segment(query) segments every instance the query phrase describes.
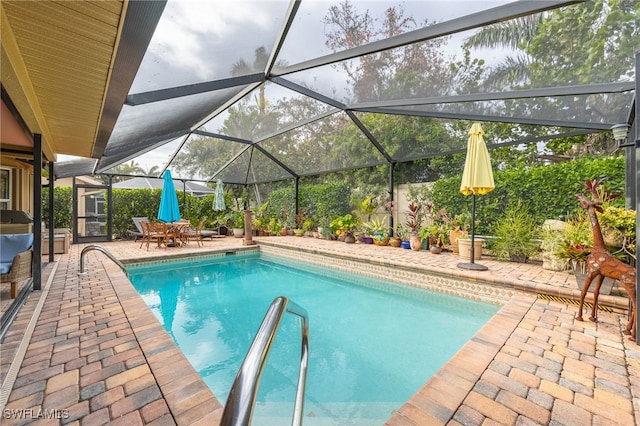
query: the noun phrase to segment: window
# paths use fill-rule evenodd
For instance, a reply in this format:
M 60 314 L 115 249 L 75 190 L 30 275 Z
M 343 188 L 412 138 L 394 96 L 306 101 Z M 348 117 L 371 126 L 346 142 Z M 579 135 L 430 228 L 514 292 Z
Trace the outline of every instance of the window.
M 0 210 L 7 210 L 11 209 L 11 169 L 5 168 L 0 168 Z

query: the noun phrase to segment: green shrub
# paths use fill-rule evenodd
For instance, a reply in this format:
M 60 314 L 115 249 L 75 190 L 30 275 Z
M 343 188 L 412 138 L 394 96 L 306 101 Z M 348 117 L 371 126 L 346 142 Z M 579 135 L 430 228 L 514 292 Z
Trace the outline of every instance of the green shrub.
M 47 228 L 64 228 L 73 229 L 73 191 L 71 187 L 55 187 L 53 204 L 54 210 L 54 226 L 51 227 L 49 223 L 49 188 L 45 187 L 42 191 L 42 213 L 43 219 Z
M 519 202 L 515 205 L 508 209 L 504 216 L 498 219 L 495 226 L 494 235 L 497 237 L 493 244 L 493 250 L 497 258 L 503 260 L 510 260 L 524 262 L 535 254 L 539 252 L 540 248 L 540 242 L 536 240 L 540 235 L 539 228 L 532 214 Z
M 625 177 L 625 157 L 610 157 L 602 159 L 585 158 L 558 164 L 520 170 L 494 170 L 495 189 L 486 195 L 476 196 L 476 212 L 475 225 L 477 234 L 487 235 L 492 232 L 498 219 L 520 200 L 529 211 L 537 224 L 542 224 L 547 219 L 565 220 L 576 215 L 581 208 L 574 195 L 583 191 L 584 181 L 588 179 L 607 177 L 607 186 L 614 192 L 624 193 Z M 461 172 L 459 177 L 441 179 L 435 182 L 432 191 L 432 200 L 436 209 L 445 208 L 448 215 L 452 217 L 459 213 L 471 211 L 472 197 L 460 194 Z M 623 207 L 624 197 L 615 200 L 616 206 Z
M 350 201 L 350 189 L 348 184 L 343 181 L 320 184 L 315 184 L 301 185 L 299 188 L 299 209 L 306 211 L 308 216 L 312 217 L 319 226 L 328 227 L 330 222 L 335 218 L 351 212 L 352 208 Z M 294 223 L 293 219 L 295 207 L 295 189 L 287 187 L 275 190 L 270 193 L 268 197 L 268 204 L 264 210 L 264 217 L 269 218 L 275 218 L 279 220 L 283 220 L 283 212 L 290 212 L 290 227 Z

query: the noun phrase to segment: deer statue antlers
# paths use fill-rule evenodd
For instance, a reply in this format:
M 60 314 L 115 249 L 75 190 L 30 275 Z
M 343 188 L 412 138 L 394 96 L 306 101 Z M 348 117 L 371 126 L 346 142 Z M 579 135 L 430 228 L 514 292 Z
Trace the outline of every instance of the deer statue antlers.
M 590 320 L 597 321 L 597 305 L 600 288 L 605 276 L 617 280 L 628 294 L 631 301 L 631 319 L 626 327 L 625 334 L 630 334 L 634 339 L 636 335 L 635 323 L 636 301 L 636 268 L 624 263 L 613 256 L 606 248 L 597 216 L 595 211 L 602 212 L 602 201 L 615 199 L 620 196 L 598 186 L 605 180 L 603 179 L 586 180 L 585 185 L 593 199 L 588 198 L 581 194 L 576 194 L 576 198 L 580 201 L 581 206 L 587 210 L 592 228 L 594 245 L 586 260 L 587 266 L 587 273 L 581 295 L 577 319 L 582 321 L 582 312 L 585 297 L 589 287 L 594 278 L 598 277 L 594 294 L 594 300 Z

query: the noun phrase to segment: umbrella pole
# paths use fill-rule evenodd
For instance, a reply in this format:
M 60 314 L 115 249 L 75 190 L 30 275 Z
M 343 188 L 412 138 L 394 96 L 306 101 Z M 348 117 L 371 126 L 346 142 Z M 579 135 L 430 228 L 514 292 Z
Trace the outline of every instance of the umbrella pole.
M 470 259 L 470 263 L 474 264 L 475 258 L 475 221 L 476 201 L 476 197 L 475 193 L 473 194 L 472 195 L 472 213 L 471 236 L 471 243 L 470 252 L 471 254 Z
M 475 192 L 472 196 L 472 213 L 471 234 L 470 263 L 459 263 L 457 266 L 462 269 L 465 269 L 478 271 L 482 271 L 489 270 L 487 266 L 474 263 L 475 257 L 475 252 L 474 254 L 475 246 L 475 220 L 476 200 L 476 196 Z

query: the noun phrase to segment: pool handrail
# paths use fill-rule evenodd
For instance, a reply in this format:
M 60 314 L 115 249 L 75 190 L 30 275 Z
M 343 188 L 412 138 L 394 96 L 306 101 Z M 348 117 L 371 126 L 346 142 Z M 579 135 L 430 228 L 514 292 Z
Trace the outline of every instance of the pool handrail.
M 302 424 L 303 409 L 309 351 L 308 344 L 308 336 L 309 328 L 307 311 L 284 296 L 278 296 L 271 304 L 234 380 L 225 405 L 220 426 L 249 426 L 251 422 L 261 376 L 274 340 L 285 312 L 291 313 L 301 318 L 302 337 L 300 367 L 292 420 L 292 425 L 296 426 Z
M 128 273 L 124 265 L 110 253 L 107 249 L 102 246 L 93 244 L 94 245 L 89 245 L 83 248 L 81 252 L 80 259 L 80 272 L 81 274 L 85 273 L 85 262 L 84 258 L 86 253 L 92 250 L 96 250 L 101 252 L 104 254 L 121 268 L 124 273 L 128 276 Z

